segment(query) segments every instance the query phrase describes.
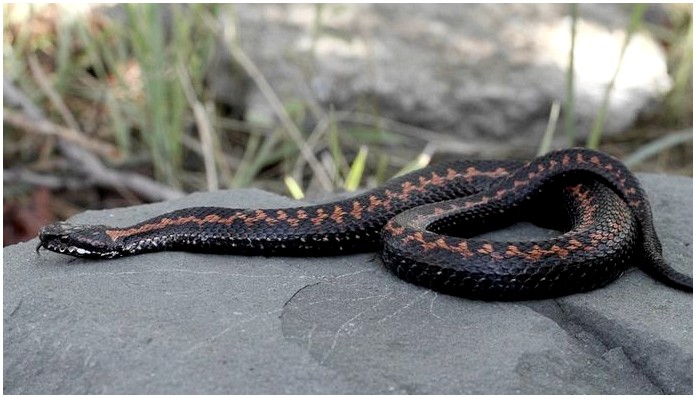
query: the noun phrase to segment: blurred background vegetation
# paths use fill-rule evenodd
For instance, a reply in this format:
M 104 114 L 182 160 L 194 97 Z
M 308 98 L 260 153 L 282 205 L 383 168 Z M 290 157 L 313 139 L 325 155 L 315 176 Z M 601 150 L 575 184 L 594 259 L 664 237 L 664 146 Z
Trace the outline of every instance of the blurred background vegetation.
M 347 191 L 376 186 L 392 176 L 427 164 L 433 154 L 432 147 L 396 152 L 393 144 L 412 135 L 437 134 L 373 114 L 367 124 L 342 123 L 352 115 L 321 108 L 322 118 L 309 122 L 315 104 L 299 100 L 282 102 L 255 65 L 232 38 L 230 48 L 237 73 L 245 74 L 268 102 L 276 117 L 270 121 L 243 114 L 216 104 L 207 83 L 209 65 L 216 52 L 219 36 L 239 33 L 221 26 L 217 17 L 222 5 L 170 6 L 170 24 L 161 16 L 165 9 L 158 5 L 125 5 L 124 23 L 117 23 L 80 10 L 82 6 L 17 6 L 4 4 L 3 9 L 4 115 L 4 245 L 32 238 L 42 225 L 87 209 L 108 208 L 179 197 L 186 192 L 254 186 L 299 198 L 308 192 L 315 197 L 324 192 Z M 692 175 L 693 59 L 692 5 L 668 6 L 669 24 L 652 24 L 643 19 L 644 5 L 635 6 L 629 31 L 649 31 L 663 45 L 674 84 L 655 112 L 642 117 L 633 129 L 611 138 L 602 137 L 602 108 L 589 142 L 573 144 L 594 146 L 620 157 L 635 170 Z M 314 35 L 322 35 L 321 5 L 316 5 Z M 540 153 L 547 149 L 550 141 L 539 142 Z M 572 95 L 563 107 L 572 109 Z M 569 16 L 578 12 L 569 4 Z

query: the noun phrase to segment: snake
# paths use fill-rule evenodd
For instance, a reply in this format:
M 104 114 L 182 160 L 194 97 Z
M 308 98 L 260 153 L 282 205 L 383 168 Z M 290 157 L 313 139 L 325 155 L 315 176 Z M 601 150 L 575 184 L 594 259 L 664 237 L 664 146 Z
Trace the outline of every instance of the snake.
M 665 261 L 654 225 L 650 203 L 636 176 L 620 161 L 600 151 L 584 148 L 571 148 L 551 152 L 528 161 L 506 160 L 458 160 L 440 163 L 389 180 L 383 185 L 346 199 L 321 204 L 273 209 L 255 209 L 216 207 L 191 207 L 169 212 L 127 227 L 99 225 L 75 225 L 65 222 L 49 224 L 40 230 L 38 247 L 75 257 L 105 259 L 158 251 L 180 251 L 242 255 L 281 256 L 332 256 L 351 253 L 376 252 L 386 268 L 403 280 L 446 294 L 482 300 L 520 300 L 557 297 L 596 289 L 613 281 L 632 267 L 637 267 L 665 285 L 692 293 L 692 276 L 678 271 Z M 480 235 L 523 221 L 559 232 L 550 238 L 512 241 L 496 241 Z

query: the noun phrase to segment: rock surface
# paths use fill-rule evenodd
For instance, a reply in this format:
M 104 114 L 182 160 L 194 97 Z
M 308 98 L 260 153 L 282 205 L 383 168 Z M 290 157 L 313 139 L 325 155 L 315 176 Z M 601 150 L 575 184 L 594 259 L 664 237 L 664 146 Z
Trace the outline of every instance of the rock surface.
M 222 22 L 238 21 L 237 33 L 242 47 L 286 104 L 315 100 L 323 108 L 376 114 L 438 132 L 455 135 L 482 149 L 493 143 L 504 148 L 526 152 L 535 151 L 548 122 L 552 102 L 565 102 L 566 76 L 570 47 L 569 5 L 563 4 L 470 4 L 463 5 L 395 4 L 321 5 L 321 17 L 317 19 L 318 6 L 298 4 L 235 5 L 234 12 L 221 15 Z M 577 135 L 587 136 L 601 103 L 604 91 L 616 69 L 631 11 L 625 4 L 584 4 L 579 7 L 575 67 Z M 639 33 L 631 40 L 615 85 L 605 126 L 606 134 L 621 132 L 632 125 L 640 113 L 646 110 L 671 87 L 664 54 L 655 40 Z M 231 77 L 229 64 L 221 63 L 212 89 L 220 95 L 238 103 L 240 90 L 229 90 L 225 81 Z M 248 103 L 248 118 L 273 119 L 267 100 L 252 88 Z M 565 140 L 561 119 L 556 137 Z
M 371 253 L 333 258 L 274 258 L 208 255 L 172 252 L 151 254 L 102 262 L 76 259 L 44 251 L 35 254 L 36 240 L 4 248 L 4 392 L 10 394 L 175 394 L 265 393 L 328 394 L 334 393 L 471 394 L 591 394 L 692 393 L 692 295 L 668 288 L 635 269 L 603 289 L 553 300 L 506 303 L 473 301 L 444 295 L 403 282 L 384 269 Z M 692 178 L 641 175 L 651 199 L 657 227 L 668 263 L 692 273 Z M 254 189 L 191 195 L 171 202 L 79 214 L 72 222 L 127 225 L 170 210 L 194 205 L 271 207 L 297 204 L 290 200 Z M 526 235 L 541 232 L 524 226 L 500 234 Z

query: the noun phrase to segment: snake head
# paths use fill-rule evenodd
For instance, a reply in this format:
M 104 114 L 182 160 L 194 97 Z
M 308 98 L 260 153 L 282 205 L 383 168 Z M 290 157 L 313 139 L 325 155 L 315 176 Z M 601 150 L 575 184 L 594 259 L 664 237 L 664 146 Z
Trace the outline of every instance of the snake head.
M 46 226 L 41 229 L 39 233 L 39 244 L 37 247 L 37 253 L 42 247 L 48 250 L 77 257 L 90 258 L 111 258 L 121 256 L 122 254 L 118 247 L 106 233 L 107 227 L 102 225 L 74 225 L 64 222 L 58 222 Z

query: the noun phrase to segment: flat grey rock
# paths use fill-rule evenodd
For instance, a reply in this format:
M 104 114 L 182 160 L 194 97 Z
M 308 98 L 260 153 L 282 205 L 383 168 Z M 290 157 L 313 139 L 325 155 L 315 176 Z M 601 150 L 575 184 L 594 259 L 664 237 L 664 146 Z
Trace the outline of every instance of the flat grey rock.
M 4 248 L 4 392 L 10 394 L 165 394 L 274 393 L 319 394 L 346 393 L 491 394 L 591 394 L 692 393 L 692 295 L 664 286 L 635 269 L 603 289 L 558 299 L 507 303 L 474 301 L 439 294 L 407 283 L 390 274 L 372 254 L 327 258 L 270 258 L 195 254 L 178 252 L 157 253 L 106 261 L 80 260 L 44 251 L 37 255 L 37 240 Z M 692 273 L 692 178 L 641 175 L 652 201 L 656 224 L 668 262 L 680 269 Z M 251 207 L 295 206 L 295 202 L 256 189 L 190 195 L 180 200 L 128 208 L 82 213 L 71 220 L 75 222 L 127 225 L 170 210 L 196 205 Z M 522 226 L 502 233 L 523 236 L 547 232 Z

